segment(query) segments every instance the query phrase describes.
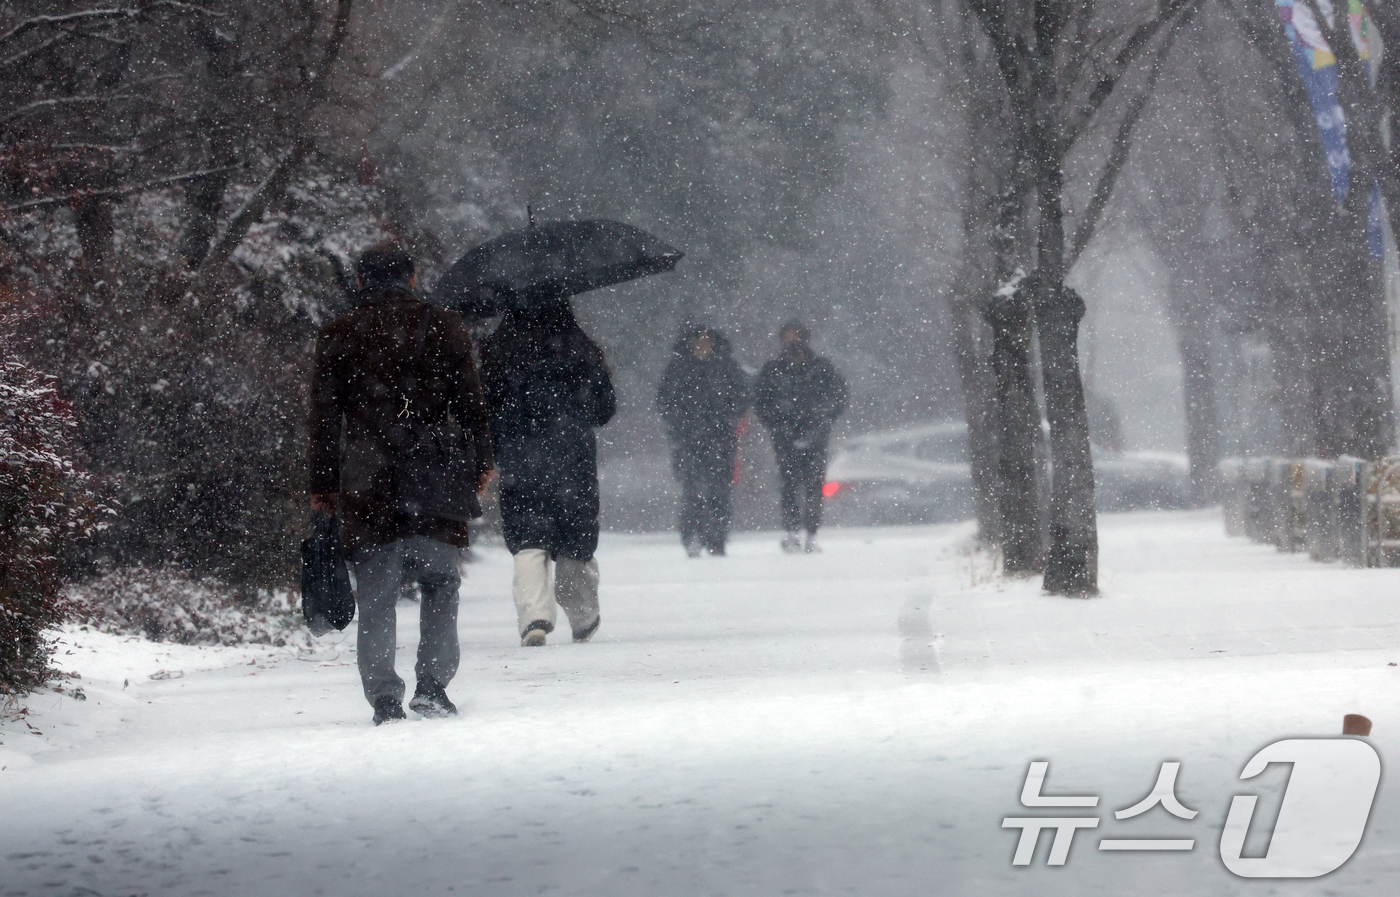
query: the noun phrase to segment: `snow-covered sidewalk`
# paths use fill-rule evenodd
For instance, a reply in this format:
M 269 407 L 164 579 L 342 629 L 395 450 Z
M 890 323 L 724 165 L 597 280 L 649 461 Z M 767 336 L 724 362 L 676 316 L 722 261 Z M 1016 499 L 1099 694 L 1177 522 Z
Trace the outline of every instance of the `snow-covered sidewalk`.
M 1101 521 L 1103 597 L 1089 601 L 1044 597 L 1035 583 L 987 581 L 983 561 L 965 553 L 968 526 L 827 531 L 821 556 L 783 556 L 773 535 L 739 536 L 728 558 L 687 560 L 673 536 L 605 537 L 601 551 L 603 626 L 592 644 L 517 648 L 506 553 L 488 550 L 470 569 L 461 610 L 463 668 L 449 690 L 463 712 L 455 719 L 371 727 L 354 668 L 353 627 L 300 657 L 294 649 L 184 649 L 70 630 L 63 660 L 88 699 L 37 694 L 28 722 L 0 727 L 0 895 L 312 895 L 467 894 L 712 895 L 1377 894 L 1400 888 L 1400 796 L 1383 780 L 1363 845 L 1344 868 L 1319 881 L 1244 880 L 1225 870 L 1216 850 L 1231 795 L 1261 788 L 1237 777 L 1255 751 L 1286 736 L 1336 736 L 1345 712 L 1368 714 L 1383 762 L 1400 752 L 1400 570 L 1352 570 L 1224 537 L 1217 512 L 1105 516 Z M 1050 761 L 1046 792 L 1100 795 L 1098 829 L 1078 836 L 1064 867 L 1046 867 L 1047 832 L 1030 867 L 1011 866 L 1019 831 L 1002 829 L 1003 817 L 1028 814 L 1018 800 L 1030 761 Z M 1188 823 L 1157 809 L 1131 820 L 1112 816 L 1149 793 L 1163 761 L 1181 762 L 1176 795 L 1200 814 Z M 1189 853 L 1099 853 L 1098 838 L 1195 838 Z M 416 642 L 415 608 L 400 606 L 400 670 L 409 671 Z M 1260 777 L 1277 796 L 1287 773 L 1274 769 Z

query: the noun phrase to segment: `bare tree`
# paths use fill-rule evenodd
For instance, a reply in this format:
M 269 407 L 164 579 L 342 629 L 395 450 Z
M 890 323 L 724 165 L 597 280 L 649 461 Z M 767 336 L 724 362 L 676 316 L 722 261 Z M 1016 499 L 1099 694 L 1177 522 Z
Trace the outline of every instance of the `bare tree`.
M 0 5 L 0 239 L 8 253 L 0 277 L 34 311 L 22 324 L 25 355 L 59 376 L 61 390 L 78 411 L 84 460 L 112 489 L 122 511 L 97 548 L 117 563 L 175 564 L 249 588 L 287 583 L 289 538 L 304 509 L 297 459 L 306 366 L 317 322 L 343 305 L 346 296 L 330 260 L 385 235 L 374 189 L 355 183 L 361 116 L 355 103 L 368 79 L 342 59 L 351 39 L 352 0 L 80 0 L 37 0 Z
M 1097 538 L 1088 424 L 1075 344 L 1084 308 L 1082 301 L 1063 280 L 1090 239 L 1130 151 L 1132 134 L 1178 32 L 1202 0 L 1166 0 L 1159 4 L 1135 4 L 1106 15 L 1093 3 L 1058 0 L 967 0 L 967 7 L 985 31 L 993 49 L 1010 108 L 1015 164 L 1007 217 L 1034 214 L 1035 243 L 1018 254 L 1035 262 L 1028 278 L 1004 283 L 991 322 L 1009 357 L 1018 359 L 1029 339 L 1023 308 L 1028 308 L 1038 334 L 1054 471 L 1044 585 L 1051 594 L 1083 595 L 1097 592 Z M 1094 138 L 1107 143 L 1107 157 L 1069 242 L 1065 238 L 1066 162 L 1077 146 Z M 1110 100 L 1134 72 L 1141 72 L 1106 141 L 1098 131 Z M 1028 441 L 1024 419 L 1003 419 L 1002 470 L 1008 472 L 1008 438 Z M 1003 485 L 1025 496 L 1031 486 L 1023 475 Z M 1030 538 L 1023 528 L 1003 537 Z
M 1393 83 L 1391 66 L 1382 66 L 1376 92 L 1341 12 L 1330 21 L 1312 0 L 1299 0 L 1311 12 L 1337 58 L 1338 98 L 1347 120 L 1348 185 L 1343 189 L 1329 178 L 1329 165 L 1289 41 L 1272 2 L 1261 0 L 1219 0 L 1229 17 L 1271 72 L 1281 100 L 1275 104 L 1293 138 L 1302 178 L 1298 195 L 1277 220 L 1261 222 L 1293 269 L 1270 274 L 1290 281 L 1279 286 L 1293 302 L 1270 320 L 1270 341 L 1281 361 L 1277 368 L 1296 397 L 1285 409 L 1291 452 L 1331 457 L 1346 454 L 1370 458 L 1383 456 L 1394 442 L 1394 417 L 1386 314 L 1380 259 L 1371 249 L 1368 230 L 1373 189 L 1383 197 L 1393 230 L 1400 222 L 1400 179 L 1381 138 L 1385 101 Z M 1383 28 L 1395 23 L 1392 9 L 1371 3 Z

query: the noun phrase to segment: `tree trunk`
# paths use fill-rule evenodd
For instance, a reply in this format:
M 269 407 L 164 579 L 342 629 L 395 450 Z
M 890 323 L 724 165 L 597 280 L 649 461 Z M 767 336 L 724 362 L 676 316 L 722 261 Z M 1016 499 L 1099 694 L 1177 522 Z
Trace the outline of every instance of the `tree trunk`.
M 281 200 L 299 166 L 315 145 L 316 136 L 309 129 L 296 135 L 289 150 L 229 222 L 219 240 L 205 251 L 202 260 L 195 266 L 190 293 L 197 296 L 207 290 L 211 282 L 236 251 L 251 226 L 259 221 L 267 210 Z M 302 113 L 307 127 L 313 112 L 328 93 L 331 74 L 348 34 L 353 0 L 337 0 L 337 10 L 328 42 L 319 65 L 303 88 Z M 314 31 L 314 19 L 308 19 L 309 31 Z
M 1395 110 L 1400 109 L 1400 10 L 1395 3 L 1368 3 L 1368 8 L 1380 34 L 1385 49 L 1378 72 L 1377 89 L 1381 106 L 1385 107 L 1391 114 L 1382 116 L 1377 135 L 1381 145 L 1382 158 L 1378 162 L 1379 178 L 1393 234 L 1400 235 L 1400 134 L 1396 134 L 1397 126 Z
M 313 139 L 310 135 L 299 135 L 289 151 L 246 201 L 241 209 L 229 222 L 218 242 L 207 252 L 203 261 L 195 270 L 193 293 L 198 296 L 207 288 L 208 282 L 232 256 L 239 246 L 251 226 L 261 220 L 268 208 L 279 202 L 285 194 L 298 167 L 312 147 Z
M 998 448 L 996 434 L 996 380 L 987 346 L 986 325 L 973 299 L 956 299 L 953 304 L 953 326 L 959 373 L 965 400 L 965 414 L 968 427 L 968 445 L 979 541 L 998 545 L 1002 538 L 999 514 L 999 490 L 997 486 Z
M 1178 323 L 1178 344 L 1183 370 L 1187 447 L 1192 505 L 1205 506 L 1215 501 L 1217 485 L 1217 466 L 1220 459 L 1220 430 L 1217 409 L 1215 383 L 1211 365 L 1210 339 L 1203 321 L 1184 320 Z
M 74 222 L 82 254 L 80 269 L 91 286 L 104 279 L 115 233 L 111 200 L 104 197 L 90 197 L 84 196 L 73 200 L 69 205 L 74 214 Z
M 1083 596 L 1097 594 L 1097 541 L 1094 483 L 1087 414 L 1077 352 L 1078 329 L 1086 307 L 1077 293 L 1065 286 L 1062 158 L 1043 138 L 1037 158 L 1038 194 L 1040 208 L 1037 276 L 1032 287 L 1036 323 L 1039 334 L 1047 419 L 1049 424 L 1052 462 L 1052 485 L 1044 589 L 1054 595 Z
M 177 251 L 189 269 L 197 269 L 208 254 L 212 240 L 217 230 L 219 215 L 222 210 L 224 194 L 231 178 L 231 172 L 222 172 L 205 176 L 194 182 L 187 190 L 189 217 Z M 231 161 L 225 156 L 224 162 Z
M 1005 115 L 987 114 L 1002 105 L 997 75 L 991 59 L 978 57 L 973 32 L 969 29 L 963 33 L 963 64 L 978 75 L 968 83 L 978 102 L 968 108 L 967 123 L 972 158 L 963 193 L 963 254 L 951 305 L 954 342 L 965 403 L 971 471 L 980 541 L 1001 546 L 1005 537 L 1000 510 L 1003 491 L 999 470 L 999 449 L 1002 414 L 998 402 L 998 382 L 993 360 L 995 338 L 985 315 L 996 291 L 999 272 L 1011 265 L 1009 256 L 1003 257 L 1002 249 L 1014 249 L 1013 244 L 998 240 L 1000 218 L 1006 211 L 1000 202 L 1011 174 Z
M 1339 421 L 1326 435 L 1336 435 L 1325 448 L 1327 458 L 1345 454 L 1374 459 L 1384 456 L 1394 443 L 1394 415 L 1389 352 L 1388 320 L 1379 247 L 1372 253 L 1370 225 L 1372 191 L 1379 192 L 1390 215 L 1392 230 L 1400 224 L 1400 179 L 1389 169 L 1380 134 L 1383 110 L 1350 33 L 1347 16 L 1338 14 L 1328 39 L 1337 58 L 1338 100 L 1346 115 L 1348 148 L 1352 159 L 1349 188 L 1340 221 L 1342 245 L 1350 250 L 1349 281 L 1336 282 L 1334 313 L 1327 318 L 1333 335 L 1325 349 L 1337 363 L 1339 378 L 1331 406 Z
M 1041 414 L 1035 391 L 1032 363 L 1034 332 L 1030 300 L 1024 285 L 1025 271 L 1021 263 L 1029 237 L 1027 225 L 1027 201 L 1035 184 L 1030 160 L 1023 148 L 1027 129 L 1017 123 L 1008 179 L 999 200 L 993 238 L 997 284 L 983 313 L 991 332 L 992 353 L 991 364 L 995 387 L 994 424 L 997 443 L 996 471 L 993 482 L 1005 574 L 1028 575 L 1044 571 L 1044 547 L 1041 533 L 1040 476 L 1037 447 L 1041 439 Z
M 1256 22 L 1269 22 L 1268 32 L 1242 21 L 1252 42 L 1279 73 L 1289 101 L 1282 110 L 1296 131 L 1306 170 L 1314 177 L 1319 196 L 1312 204 L 1319 212 L 1308 247 L 1316 272 L 1316 301 L 1304 301 L 1311 326 L 1285 320 L 1276 325 L 1286 333 L 1272 333 L 1281 386 L 1297 388 L 1301 371 L 1287 365 L 1290 354 L 1302 363 L 1310 379 L 1312 420 L 1306 427 L 1286 426 L 1294 445 L 1326 458 L 1345 453 L 1367 458 L 1381 457 L 1393 443 L 1394 417 L 1388 338 L 1388 326 L 1379 261 L 1370 254 L 1367 235 L 1368 201 L 1374 182 L 1398 200 L 1388 207 L 1393 220 L 1400 211 L 1400 183 L 1388 173 L 1379 135 L 1381 112 L 1348 30 L 1348 17 L 1339 11 L 1334 28 L 1317 18 L 1337 59 L 1338 99 L 1347 118 L 1347 139 L 1351 163 L 1348 191 L 1340 208 L 1327 175 L 1327 162 L 1304 86 L 1298 76 L 1296 59 L 1270 2 L 1256 0 L 1251 5 Z M 1381 4 L 1374 4 L 1382 33 L 1396 21 Z M 1296 332 L 1300 326 L 1309 326 L 1306 338 Z M 1298 346 L 1307 346 L 1297 359 Z
M 1282 320 L 1270 323 L 1266 330 L 1274 389 L 1270 398 L 1275 407 L 1279 425 L 1279 439 L 1269 450 L 1295 457 L 1317 456 L 1317 427 L 1321 416 L 1319 412 L 1320 403 L 1315 384 L 1316 374 L 1312 369 L 1314 329 L 1302 316 L 1288 313 L 1297 308 L 1296 304 L 1285 304 Z
M 963 394 L 968 432 L 968 446 L 979 541 L 998 545 L 1001 540 L 997 482 L 997 436 L 996 380 L 992 367 L 991 336 L 983 316 L 983 309 L 991 293 L 992 265 L 988 248 L 975 245 L 980 234 L 965 215 L 967 233 L 962 269 L 956 281 L 950 307 L 953 342 Z
M 1329 298 L 1314 346 L 1318 411 L 1316 427 L 1316 455 L 1329 458 L 1348 455 L 1371 459 L 1383 457 L 1393 443 L 1393 421 L 1386 317 L 1379 307 L 1382 301 L 1377 278 L 1360 278 L 1352 290 L 1343 285 L 1347 282 L 1329 284 Z
M 1085 309 L 1079 294 L 1059 283 L 1038 283 L 1036 309 L 1053 467 L 1048 548 L 1043 589 L 1053 594 L 1081 596 L 1097 594 L 1097 542 L 1094 484 L 1087 414 L 1077 355 L 1078 328 Z
M 225 193 L 233 175 L 232 168 L 238 160 L 234 126 L 229 113 L 246 100 L 240 93 L 243 88 L 245 61 L 237 38 L 227 35 L 206 23 L 196 25 L 195 37 L 206 56 L 206 81 L 203 87 L 206 98 L 199 111 L 199 130 L 208 137 L 208 167 L 217 170 L 188 184 L 186 193 L 189 216 L 177 250 L 188 269 L 196 269 L 202 264 L 216 235 Z
M 1042 571 L 1043 558 L 1041 542 L 1036 444 L 1040 436 L 1040 411 L 1035 396 L 1031 365 L 1033 329 L 1029 302 L 1022 289 L 1013 296 L 996 296 L 986 314 L 993 335 L 992 368 L 995 379 L 995 406 L 999 413 L 998 450 L 996 471 L 998 516 L 1005 573 L 1013 575 L 1033 574 Z

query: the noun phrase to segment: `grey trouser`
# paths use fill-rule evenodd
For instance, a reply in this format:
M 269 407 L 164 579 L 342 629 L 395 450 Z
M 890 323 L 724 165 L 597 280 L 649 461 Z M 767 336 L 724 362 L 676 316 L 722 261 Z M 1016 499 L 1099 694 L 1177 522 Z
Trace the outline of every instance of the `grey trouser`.
M 372 705 L 379 696 L 390 695 L 402 702 L 406 683 L 395 671 L 396 635 L 396 606 L 402 582 L 416 581 L 421 587 L 420 640 L 414 672 L 419 680 L 430 678 L 445 686 L 454 676 L 459 666 L 460 652 L 457 624 L 460 548 L 425 537 L 414 536 L 358 552 L 351 563 L 356 577 L 359 620 L 357 642 L 358 665 L 366 698 Z
M 545 632 L 553 632 L 558 606 L 563 608 L 574 633 L 585 632 L 599 616 L 598 590 L 599 570 L 596 558 L 585 562 L 561 555 L 556 559 L 551 577 L 549 553 L 543 549 L 526 548 L 514 555 L 514 578 L 512 591 L 518 614 L 518 628 L 523 634 L 531 623 L 541 622 Z

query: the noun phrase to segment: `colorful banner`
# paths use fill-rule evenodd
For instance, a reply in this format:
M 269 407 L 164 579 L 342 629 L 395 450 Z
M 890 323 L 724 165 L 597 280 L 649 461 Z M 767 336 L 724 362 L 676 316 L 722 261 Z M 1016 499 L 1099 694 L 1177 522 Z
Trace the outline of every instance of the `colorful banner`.
M 1349 0 L 1348 13 L 1349 25 L 1354 45 L 1357 49 L 1359 57 L 1366 69 L 1370 85 L 1375 90 L 1377 84 L 1379 65 L 1383 49 L 1376 29 L 1362 0 Z M 1323 0 L 1330 11 L 1330 0 Z
M 1349 189 L 1350 157 L 1347 149 L 1345 115 L 1337 99 L 1338 77 L 1336 60 L 1310 8 L 1304 3 L 1296 3 L 1292 0 L 1276 0 L 1276 8 L 1292 47 L 1319 130 L 1336 199 L 1339 205 L 1343 202 Z M 1331 3 L 1324 0 L 1323 15 L 1331 11 Z
M 1289 38 L 1319 131 L 1336 200 L 1339 205 L 1344 202 L 1350 187 L 1351 160 L 1347 146 L 1345 114 L 1337 98 L 1339 79 L 1335 57 L 1309 4 L 1292 0 L 1275 0 L 1276 10 Z M 1361 0 L 1348 0 L 1348 24 L 1353 43 L 1366 70 L 1371 87 L 1375 87 L 1381 49 L 1374 26 Z M 1368 198 L 1368 241 L 1372 255 L 1379 257 L 1382 251 L 1382 204 L 1378 188 L 1373 182 Z M 1335 27 L 1335 10 L 1332 0 L 1317 0 L 1317 6 L 1330 28 Z

